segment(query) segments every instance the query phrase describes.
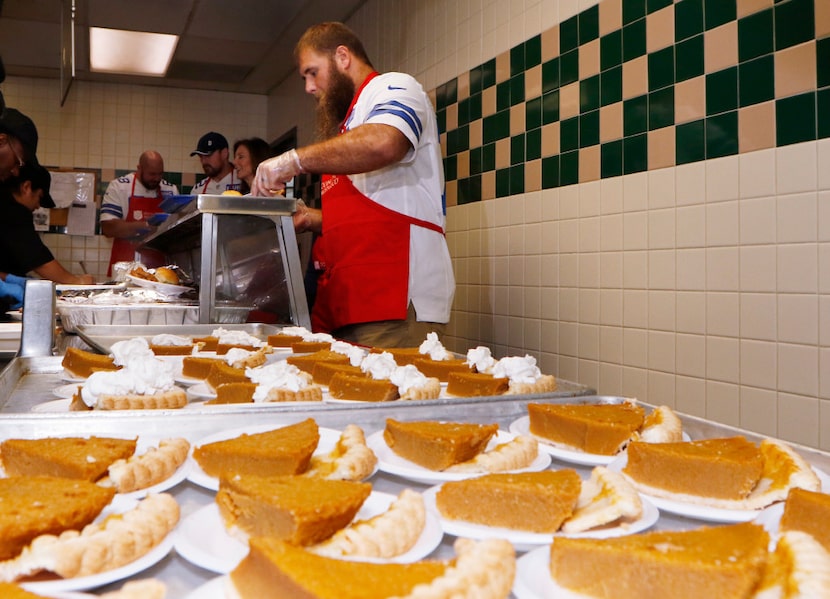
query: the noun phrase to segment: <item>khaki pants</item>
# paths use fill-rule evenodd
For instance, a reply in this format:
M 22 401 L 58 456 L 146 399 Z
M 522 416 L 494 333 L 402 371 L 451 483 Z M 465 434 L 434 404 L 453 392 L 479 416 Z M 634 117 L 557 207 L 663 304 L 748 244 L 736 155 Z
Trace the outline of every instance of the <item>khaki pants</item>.
M 368 347 L 418 347 L 426 339 L 428 332 L 436 332 L 441 338 L 446 330 L 446 323 L 417 322 L 414 307 L 410 303 L 406 320 L 392 320 L 363 323 L 345 326 L 333 333 L 333 337 Z

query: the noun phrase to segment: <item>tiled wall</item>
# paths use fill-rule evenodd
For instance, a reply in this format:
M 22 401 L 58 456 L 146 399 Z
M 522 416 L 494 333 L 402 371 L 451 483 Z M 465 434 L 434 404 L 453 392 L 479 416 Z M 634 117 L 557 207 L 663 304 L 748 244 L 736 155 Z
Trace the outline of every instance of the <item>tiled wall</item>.
M 99 199 L 111 179 L 134 170 L 141 152 L 147 149 L 158 150 L 165 159 L 166 177 L 187 192 L 200 175 L 200 165 L 197 159 L 189 156 L 200 136 L 209 130 L 221 131 L 230 142 L 243 137 L 265 135 L 267 100 L 264 96 L 130 85 L 115 85 L 75 82 L 70 90 L 66 104 L 60 108 L 60 87 L 56 80 L 9 77 L 2 88 L 7 104 L 18 108 L 35 120 L 40 137 L 38 155 L 40 162 L 49 167 L 92 169 L 99 174 L 98 186 Z M 88 271 L 100 281 L 105 280 L 112 242 L 101 235 L 91 237 L 45 234 L 44 239 L 59 261 L 71 272 L 81 273 L 79 261 L 84 260 Z

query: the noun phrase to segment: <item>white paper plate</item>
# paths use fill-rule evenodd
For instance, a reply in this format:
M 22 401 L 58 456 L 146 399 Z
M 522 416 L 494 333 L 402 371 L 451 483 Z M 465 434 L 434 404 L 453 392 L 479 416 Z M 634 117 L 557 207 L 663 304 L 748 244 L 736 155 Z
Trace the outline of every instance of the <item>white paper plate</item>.
M 450 472 L 434 471 L 418 465 L 397 455 L 386 443 L 382 430 L 374 433 L 367 438 L 367 444 L 374 452 L 378 459 L 378 467 L 381 471 L 399 476 L 408 480 L 430 485 L 438 484 L 447 481 L 460 480 L 480 476 L 481 472 Z M 511 471 L 512 472 L 528 472 L 545 470 L 550 464 L 552 460 L 548 454 L 539 452 L 536 458 L 528 467 Z M 489 443 L 487 449 L 491 449 L 495 446 L 512 440 L 516 435 L 499 430 Z
M 215 502 L 200 509 L 185 519 L 178 528 L 174 543 L 177 553 L 193 564 L 208 570 L 223 574 L 230 572 L 247 554 L 249 548 L 246 543 L 228 533 Z M 439 518 L 434 512 L 427 510 L 424 530 L 413 548 L 401 555 L 387 560 L 366 558 L 354 561 L 389 562 L 406 563 L 418 561 L 428 555 L 440 544 L 443 534 Z M 391 503 L 397 498 L 393 495 L 373 491 L 355 516 L 355 520 L 365 520 L 386 511 Z
M 451 535 L 479 540 L 494 538 L 508 539 L 519 551 L 526 551 L 541 545 L 549 545 L 555 536 L 602 539 L 630 535 L 646 530 L 655 524 L 659 517 L 659 511 L 649 500 L 641 497 L 643 508 L 642 516 L 634 521 L 619 525 L 570 534 L 562 533 L 541 533 L 489 526 L 457 520 L 448 519 L 441 515 L 436 504 L 436 495 L 441 486 L 437 485 L 430 488 L 422 493 L 427 509 L 435 511 L 439 518 L 444 532 Z
M 220 576 L 205 583 L 187 595 L 184 599 L 227 599 L 228 595 L 225 592 L 226 585 L 230 584 L 229 576 Z
M 516 566 L 516 576 L 512 591 L 516 599 L 548 599 L 552 598 L 561 599 L 592 599 L 584 595 L 561 587 L 551 578 L 549 567 L 550 551 L 550 546 L 544 546 L 533 550 L 518 559 Z
M 206 400 L 207 399 L 216 399 L 216 392 L 203 381 L 197 383 L 192 385 L 186 389 L 189 400 L 198 399 Z
M 204 438 L 192 444 L 188 460 L 190 467 L 187 477 L 190 482 L 216 492 L 219 487 L 219 479 L 207 474 L 199 465 L 193 457 L 193 449 L 204 444 L 230 439 L 245 434 L 255 434 L 273 430 L 294 424 L 293 422 L 284 422 L 280 423 L 272 423 L 265 425 L 251 426 L 223 431 Z M 340 438 L 341 432 L 333 429 L 318 427 L 320 437 L 318 445 L 313 455 L 325 455 L 333 450 Z M 376 468 L 367 479 L 374 475 Z
M 83 383 L 77 382 L 75 383 L 69 383 L 60 386 L 53 389 L 53 394 L 57 397 L 63 399 L 70 399 L 74 396 L 77 391 L 78 387 Z
M 197 400 L 189 402 L 184 408 L 187 410 L 196 410 L 213 411 L 264 408 L 269 408 L 277 410 L 282 408 L 286 409 L 299 406 L 318 406 L 323 402 L 314 401 L 276 402 L 253 402 L 239 403 L 217 404 L 208 404 L 206 400 Z
M 177 296 L 192 289 L 191 287 L 161 283 L 144 279 L 128 274 L 125 277 L 132 283 L 141 287 L 152 289 L 164 295 L 171 296 Z

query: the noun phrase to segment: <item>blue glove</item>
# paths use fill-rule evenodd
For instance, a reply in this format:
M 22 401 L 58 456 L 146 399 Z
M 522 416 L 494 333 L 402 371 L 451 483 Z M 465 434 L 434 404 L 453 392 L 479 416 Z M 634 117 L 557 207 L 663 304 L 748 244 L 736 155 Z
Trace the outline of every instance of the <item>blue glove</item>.
M 15 300 L 10 306 L 11 309 L 17 309 L 22 307 L 25 287 L 25 278 L 20 277 L 10 274 L 8 274 L 5 281 L 0 280 L 0 297 L 6 297 Z

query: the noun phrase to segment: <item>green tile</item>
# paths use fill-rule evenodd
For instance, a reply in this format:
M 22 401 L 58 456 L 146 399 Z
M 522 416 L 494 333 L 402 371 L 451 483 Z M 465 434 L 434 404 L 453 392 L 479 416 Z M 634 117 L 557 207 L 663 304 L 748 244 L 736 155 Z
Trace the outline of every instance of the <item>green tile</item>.
M 540 64 L 541 64 L 541 35 L 536 35 L 525 42 L 525 69 L 529 69 Z
M 677 165 L 685 164 L 700 161 L 705 159 L 705 124 L 703 119 L 697 121 L 681 124 L 676 127 L 676 161 Z
M 579 45 L 583 45 L 596 39 L 599 37 L 599 5 L 595 5 L 583 11 L 578 16 Z
M 789 0 L 785 2 L 776 3 L 774 7 L 775 35 L 775 45 L 777 51 L 811 40 L 815 38 L 815 8 L 813 0 Z M 819 2 L 827 2 L 827 0 L 819 0 Z
M 622 64 L 622 30 L 618 29 L 600 38 L 600 67 L 601 71 L 618 66 Z
M 578 50 L 573 50 L 560 56 L 560 86 L 565 86 L 578 80 L 579 74 Z
M 579 147 L 579 117 L 575 117 L 561 121 L 560 128 L 560 151 L 564 152 L 572 150 L 577 150 Z
M 601 145 L 600 151 L 601 169 L 601 177 L 604 178 L 614 177 L 622 175 L 622 164 L 623 140 L 615 140 L 615 141 L 607 143 Z
M 675 59 L 673 45 L 648 55 L 648 79 L 649 91 L 660 89 L 674 84 L 674 63 Z
M 641 19 L 623 27 L 623 61 L 625 62 L 646 54 L 646 19 Z
M 648 96 L 645 95 L 623 101 L 623 130 L 626 137 L 647 131 L 648 127 Z
M 510 105 L 513 106 L 525 100 L 525 76 L 523 72 L 514 76 L 509 80 L 510 84 Z
M 547 93 L 559 89 L 559 59 L 558 57 L 542 64 L 542 89 L 543 93 Z
M 470 96 L 469 101 L 469 118 L 470 122 L 480 119 L 482 116 L 482 95 L 480 92 Z
M 481 65 L 482 73 L 482 90 L 491 87 L 496 84 L 496 63 L 495 58 Z
M 481 201 L 482 197 L 481 188 L 482 188 L 481 175 L 469 177 L 466 181 L 466 188 L 464 201 L 459 203 L 468 203 Z
M 526 148 L 525 150 L 526 154 L 526 160 L 529 161 L 535 160 L 541 158 L 541 129 L 537 128 L 529 131 L 525 134 Z
M 510 195 L 514 195 L 523 194 L 525 191 L 525 175 L 524 171 L 525 167 L 524 162 L 513 166 L 509 169 L 510 173 Z
M 469 98 L 466 98 L 458 102 L 457 112 L 458 114 L 458 125 L 464 125 L 470 123 L 469 110 Z
M 706 76 L 706 114 L 709 116 L 737 108 L 738 102 L 737 94 L 738 88 L 737 67 L 729 67 L 729 68 L 710 74 Z
M 781 146 L 815 140 L 817 128 L 816 117 L 816 95 L 814 91 L 782 99 L 776 101 L 776 145 Z
M 548 157 L 542 159 L 542 188 L 547 189 L 554 188 L 559 186 L 559 155 Z
M 542 97 L 542 121 L 544 125 L 553 123 L 559 120 L 559 112 L 560 104 L 559 100 L 560 92 L 557 90 L 553 92 L 544 94 Z
M 647 0 L 646 5 L 646 10 L 648 14 L 655 12 L 664 8 L 668 6 L 671 6 L 674 0 Z
M 647 134 L 644 134 L 623 138 L 623 174 L 629 174 L 648 170 L 648 155 Z
M 577 150 L 560 154 L 560 185 L 563 186 L 575 184 L 579 183 L 579 151 Z
M 506 197 L 510 195 L 510 171 L 509 167 L 504 169 L 498 169 L 496 172 L 496 197 Z
M 599 144 L 600 130 L 600 120 L 599 109 L 581 114 L 579 118 L 579 144 L 580 148 L 590 147 Z
M 469 179 L 462 179 L 458 180 L 456 189 L 457 199 L 457 203 L 460 205 L 466 204 L 471 201 L 470 194 L 470 190 Z
M 584 112 L 597 109 L 600 105 L 600 76 L 596 75 L 587 79 L 580 81 L 580 112 Z
M 457 179 L 457 155 L 451 155 L 444 158 L 444 170 L 445 178 L 448 182 Z
M 449 131 L 447 137 L 447 154 L 455 154 L 469 149 L 469 125 L 465 125 L 454 130 Z
M 738 75 L 739 103 L 740 107 L 744 107 L 774 99 L 775 95 L 775 84 L 774 55 L 770 54 L 738 65 Z
M 733 0 L 704 0 L 704 22 L 705 30 L 709 30 L 737 19 L 736 10 L 736 2 Z
M 654 130 L 669 126 L 674 124 L 674 87 L 669 87 L 650 93 L 648 97 L 648 126 L 649 130 Z
M 578 14 L 560 23 L 560 54 L 564 54 L 579 47 L 579 37 Z
M 678 83 L 704 74 L 704 35 L 698 35 L 678 43 L 675 47 L 675 78 Z
M 737 109 L 733 111 L 706 118 L 705 123 L 706 149 L 706 158 L 711 159 L 738 154 L 738 114 Z
M 675 4 L 675 40 L 678 42 L 699 34 L 703 32 L 703 0 L 682 0 Z
M 646 4 L 645 0 L 623 0 L 622 5 L 622 11 L 623 25 L 629 24 L 646 16 Z
M 769 8 L 738 20 L 738 49 L 739 63 L 764 55 L 772 53 L 774 49 L 774 38 L 773 9 Z
M 622 100 L 622 67 L 619 66 L 612 69 L 602 72 L 600 76 L 600 95 L 601 105 L 604 106 L 618 102 Z
M 496 147 L 495 143 L 488 143 L 482 147 L 482 172 L 487 172 L 495 170 L 495 161 Z
M 484 143 L 490 143 L 509 136 L 510 127 L 509 110 L 504 110 L 492 115 L 484 117 L 482 134 Z
M 817 87 L 820 88 L 830 85 L 830 37 L 816 41 L 817 65 Z
M 445 84 L 445 100 L 447 106 L 454 104 L 458 101 L 458 79 L 454 78 Z
M 511 165 L 516 165 L 525 161 L 525 134 L 520 134 L 510 138 L 511 145 Z
M 447 104 L 446 97 L 446 84 L 441 84 L 436 89 L 436 109 L 439 110 L 446 108 Z
M 817 91 L 817 137 L 822 139 L 830 137 L 830 89 Z
M 470 79 L 470 95 L 476 94 L 481 92 L 483 87 L 482 84 L 482 66 L 480 65 L 472 69 L 471 70 L 469 75 Z
M 525 107 L 525 127 L 528 131 L 542 126 L 542 97 L 540 96 L 526 102 Z
M 500 111 L 509 108 L 511 104 L 511 81 L 507 80 L 496 85 L 496 109 Z
M 510 73 L 511 77 L 519 73 L 525 72 L 525 48 L 523 43 L 511 48 L 510 53 Z
M 446 108 L 436 110 L 436 117 L 439 134 L 446 132 Z
M 482 155 L 483 147 L 477 147 L 470 150 L 469 156 L 470 174 L 475 175 L 479 174 L 483 172 Z

